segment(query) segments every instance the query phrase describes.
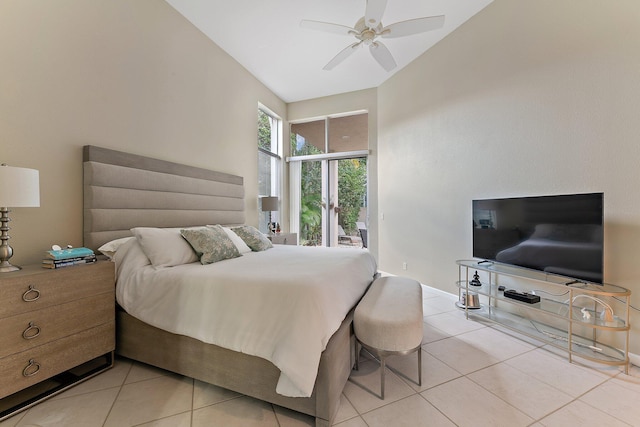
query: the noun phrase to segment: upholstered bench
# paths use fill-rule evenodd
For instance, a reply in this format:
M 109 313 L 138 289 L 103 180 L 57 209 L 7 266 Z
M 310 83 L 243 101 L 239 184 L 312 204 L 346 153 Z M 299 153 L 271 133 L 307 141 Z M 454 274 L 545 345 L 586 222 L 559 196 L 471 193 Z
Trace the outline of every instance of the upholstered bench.
M 394 276 L 377 278 L 357 306 L 354 315 L 354 330 L 356 338 L 356 369 L 358 369 L 358 343 L 380 360 L 381 370 L 381 398 L 384 399 L 385 361 L 386 357 L 393 355 L 407 355 L 418 351 L 418 385 L 421 385 L 422 363 L 420 350 L 423 334 L 422 288 L 419 282 L 406 278 Z

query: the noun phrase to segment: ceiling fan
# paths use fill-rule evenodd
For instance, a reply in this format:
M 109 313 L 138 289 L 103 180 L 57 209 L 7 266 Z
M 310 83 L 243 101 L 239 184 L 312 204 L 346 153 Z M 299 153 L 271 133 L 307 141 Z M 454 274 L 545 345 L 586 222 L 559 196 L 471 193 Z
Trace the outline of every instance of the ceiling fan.
M 384 27 L 381 21 L 388 0 L 366 0 L 366 6 L 365 15 L 357 21 L 353 28 L 338 24 L 309 20 L 302 20 L 300 25 L 304 28 L 345 35 L 354 36 L 358 41 L 348 46 L 340 52 L 323 67 L 324 70 L 331 70 L 347 58 L 363 45 L 367 45 L 374 59 L 387 71 L 393 70 L 397 65 L 390 51 L 378 38 L 394 38 L 407 36 L 441 28 L 444 24 L 444 15 L 425 17 L 402 21 Z

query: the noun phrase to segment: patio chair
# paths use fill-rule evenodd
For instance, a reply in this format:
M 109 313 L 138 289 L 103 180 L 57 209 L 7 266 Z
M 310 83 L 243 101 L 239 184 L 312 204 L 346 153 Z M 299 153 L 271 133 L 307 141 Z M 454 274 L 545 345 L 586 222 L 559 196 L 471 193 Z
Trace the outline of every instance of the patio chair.
M 363 248 L 367 248 L 367 230 L 366 226 L 364 222 L 356 222 L 356 225 L 360 234 L 362 242 L 362 246 Z

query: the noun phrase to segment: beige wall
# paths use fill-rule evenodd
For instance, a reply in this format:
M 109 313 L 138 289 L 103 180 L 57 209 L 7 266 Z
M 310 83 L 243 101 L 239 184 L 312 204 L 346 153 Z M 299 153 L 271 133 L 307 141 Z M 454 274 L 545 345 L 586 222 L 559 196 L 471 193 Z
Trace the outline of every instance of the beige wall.
M 471 199 L 482 198 L 601 191 L 605 192 L 605 280 L 633 289 L 632 304 L 640 308 L 640 194 L 636 187 L 640 181 L 640 3 L 636 0 L 616 0 L 604 6 L 599 0 L 497 0 L 378 89 L 379 113 L 379 185 L 379 209 L 385 216 L 379 227 L 381 270 L 406 274 L 438 288 L 455 293 L 456 259 L 471 257 Z M 632 351 L 640 353 L 640 328 L 632 332 Z M 634 311 L 631 325 L 640 323 L 640 316 Z M 408 262 L 408 271 L 401 271 L 402 261 Z
M 41 185 L 41 208 L 13 208 L 10 236 L 15 251 L 14 264 L 39 262 L 42 254 L 52 243 L 82 245 L 82 191 L 81 146 L 90 144 L 237 174 L 245 177 L 248 223 L 257 224 L 257 109 L 260 102 L 286 119 L 286 105 L 163 0 L 63 0 L 49 1 L 27 0 L 0 0 L 0 161 L 11 165 L 39 169 Z
M 378 249 L 377 227 L 378 227 L 377 214 L 378 174 L 377 170 L 378 156 L 377 142 L 378 138 L 378 112 L 377 89 L 368 89 L 348 93 L 291 103 L 287 107 L 287 116 L 290 122 L 294 122 L 349 112 L 366 110 L 368 114 L 368 133 L 370 154 L 368 162 L 368 178 L 369 182 L 368 189 L 369 214 L 368 223 L 368 248 L 377 257 Z M 285 132 L 285 137 L 288 142 L 288 128 Z

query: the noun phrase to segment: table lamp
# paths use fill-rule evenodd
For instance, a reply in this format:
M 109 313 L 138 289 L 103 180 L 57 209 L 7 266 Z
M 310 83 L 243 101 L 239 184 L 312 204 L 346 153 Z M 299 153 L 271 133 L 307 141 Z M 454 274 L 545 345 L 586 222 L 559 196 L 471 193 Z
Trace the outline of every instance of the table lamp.
M 39 171 L 32 169 L 13 167 L 2 164 L 0 167 L 0 273 L 4 273 L 13 271 L 20 270 L 20 267 L 10 264 L 8 260 L 13 256 L 13 249 L 9 246 L 8 241 L 10 237 L 8 233 L 9 229 L 8 224 L 9 220 L 9 207 L 40 207 L 39 180 Z
M 272 220 L 272 216 L 271 211 L 278 211 L 278 197 L 272 196 L 261 197 L 261 211 L 265 212 L 268 211 L 269 213 L 269 221 L 268 226 L 269 230 L 269 234 L 273 234 Z

